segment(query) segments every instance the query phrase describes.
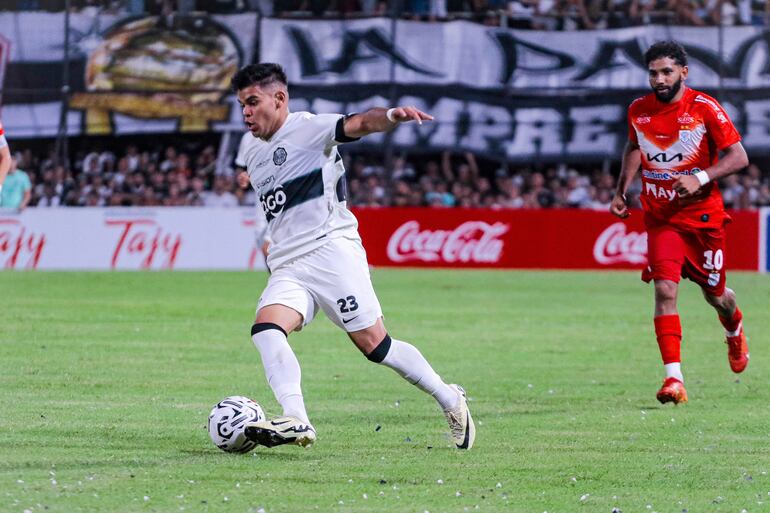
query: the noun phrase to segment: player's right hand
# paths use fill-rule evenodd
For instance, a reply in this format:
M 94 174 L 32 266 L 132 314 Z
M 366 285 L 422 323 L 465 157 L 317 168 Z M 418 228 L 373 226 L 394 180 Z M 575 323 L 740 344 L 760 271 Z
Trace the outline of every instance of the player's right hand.
M 610 212 L 614 215 L 622 219 L 624 219 L 630 216 L 630 212 L 627 205 L 625 198 L 620 194 L 615 194 L 610 206 Z

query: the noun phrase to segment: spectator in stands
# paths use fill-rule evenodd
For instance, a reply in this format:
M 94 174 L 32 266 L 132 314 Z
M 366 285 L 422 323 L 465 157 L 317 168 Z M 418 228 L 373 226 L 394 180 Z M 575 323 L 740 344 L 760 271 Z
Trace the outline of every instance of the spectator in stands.
M 213 191 L 206 193 L 203 198 L 203 204 L 207 207 L 233 207 L 238 206 L 238 201 L 235 195 L 229 191 L 233 190 L 232 180 L 225 176 L 221 175 L 215 178 Z
M 9 171 L 2 185 L 2 190 L 0 190 L 0 205 L 2 208 L 15 209 L 22 212 L 30 203 L 32 186 L 29 176 L 25 171 L 18 168 L 17 163 L 23 157 L 17 153 L 11 158 Z

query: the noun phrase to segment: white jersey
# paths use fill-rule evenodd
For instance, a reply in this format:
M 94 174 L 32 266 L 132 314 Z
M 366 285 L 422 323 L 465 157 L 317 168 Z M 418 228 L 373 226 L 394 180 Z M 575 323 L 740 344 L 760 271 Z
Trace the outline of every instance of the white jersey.
M 255 232 L 255 242 L 258 248 L 261 248 L 264 242 L 270 242 L 270 237 L 268 233 L 268 224 L 263 211 L 260 201 L 256 201 L 256 207 L 255 224 L 254 228 Z M 234 162 L 237 167 L 246 169 L 245 155 L 249 147 L 257 143 L 258 139 L 254 137 L 251 133 L 247 131 L 242 135 Z
M 268 267 L 273 270 L 285 263 L 320 247 L 331 239 L 345 237 L 360 241 L 356 219 L 346 206 L 345 170 L 336 146 L 341 143 L 356 140 L 344 136 L 342 129 L 343 116 L 338 114 L 315 115 L 307 112 L 290 113 L 284 123 L 268 142 L 255 137 L 246 147 L 243 158 L 250 179 L 268 222 L 271 243 L 267 260 Z

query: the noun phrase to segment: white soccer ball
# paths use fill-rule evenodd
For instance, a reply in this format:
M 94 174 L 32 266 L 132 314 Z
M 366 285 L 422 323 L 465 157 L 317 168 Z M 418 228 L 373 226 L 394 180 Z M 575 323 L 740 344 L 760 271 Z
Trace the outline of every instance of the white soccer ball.
M 245 396 L 231 396 L 224 399 L 214 406 L 209 416 L 208 427 L 210 438 L 217 447 L 226 452 L 243 453 L 250 451 L 255 447 L 256 443 L 246 438 L 244 431 L 245 425 L 248 422 L 265 420 L 265 415 L 260 405 Z

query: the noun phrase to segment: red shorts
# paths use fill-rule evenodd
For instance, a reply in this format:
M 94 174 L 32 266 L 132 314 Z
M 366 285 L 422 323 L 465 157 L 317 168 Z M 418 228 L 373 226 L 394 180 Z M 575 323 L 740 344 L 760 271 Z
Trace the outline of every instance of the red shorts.
M 680 282 L 680 276 L 687 278 L 701 286 L 707 294 L 720 297 L 724 292 L 726 279 L 725 258 L 725 228 L 703 229 L 695 231 L 680 230 L 668 225 L 648 226 L 648 266 L 642 273 L 642 280 L 646 282 L 659 279 Z

